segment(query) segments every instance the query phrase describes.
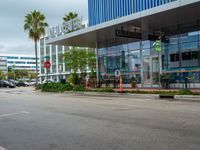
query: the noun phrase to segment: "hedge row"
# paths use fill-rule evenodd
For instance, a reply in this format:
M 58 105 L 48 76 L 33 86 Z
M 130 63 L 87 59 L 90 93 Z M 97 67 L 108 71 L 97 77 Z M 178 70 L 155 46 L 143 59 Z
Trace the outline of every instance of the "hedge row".
M 47 83 L 43 84 L 40 84 L 36 86 L 36 89 L 41 90 L 43 92 L 62 92 L 67 91 L 84 92 L 86 90 L 84 85 L 81 85 L 73 86 L 69 83 L 61 84 L 63 83 Z M 151 94 L 168 95 L 200 95 L 199 93 L 192 92 L 191 90 L 187 90 L 171 91 L 142 91 L 138 90 L 136 91 L 132 91 L 127 93 L 144 94 Z M 88 91 L 95 92 L 116 92 L 111 88 L 100 88 L 98 89 L 92 89 Z
M 40 84 L 36 86 L 36 89 L 41 90 L 43 92 L 59 92 L 70 91 L 74 88 L 68 83 L 63 84 L 61 83 L 46 83 L 44 84 Z

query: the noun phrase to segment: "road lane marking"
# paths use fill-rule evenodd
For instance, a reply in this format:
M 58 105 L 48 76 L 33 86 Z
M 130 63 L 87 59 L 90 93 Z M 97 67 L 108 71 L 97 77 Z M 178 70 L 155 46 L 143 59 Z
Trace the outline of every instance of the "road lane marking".
M 30 112 L 25 111 L 21 111 L 17 113 L 13 113 L 5 114 L 0 115 L 0 118 L 3 118 L 17 115 L 24 114 L 29 114 Z M 1 150 L 1 149 L 0 148 L 0 150 Z

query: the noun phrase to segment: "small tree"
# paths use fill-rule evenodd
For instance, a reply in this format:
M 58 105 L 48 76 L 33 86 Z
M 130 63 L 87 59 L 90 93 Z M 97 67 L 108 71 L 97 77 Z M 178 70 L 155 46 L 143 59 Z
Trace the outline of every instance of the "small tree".
M 15 73 L 12 71 L 8 72 L 7 75 L 8 79 L 15 79 Z
M 71 81 L 77 81 L 77 75 L 78 71 L 80 71 L 83 79 L 80 81 L 84 81 L 87 73 L 87 69 L 88 67 L 90 68 L 92 77 L 94 77 L 96 66 L 96 56 L 94 52 L 89 50 L 85 49 L 72 48 L 72 49 L 65 53 L 64 56 L 64 60 L 66 64 L 66 66 L 70 68 L 71 70 L 72 76 L 70 78 Z M 80 83 L 79 81 L 78 83 Z
M 26 70 L 17 70 L 15 71 L 16 79 L 24 78 L 27 78 L 28 76 L 28 71 Z
M 0 80 L 1 80 L 5 79 L 5 75 L 1 69 L 0 71 Z

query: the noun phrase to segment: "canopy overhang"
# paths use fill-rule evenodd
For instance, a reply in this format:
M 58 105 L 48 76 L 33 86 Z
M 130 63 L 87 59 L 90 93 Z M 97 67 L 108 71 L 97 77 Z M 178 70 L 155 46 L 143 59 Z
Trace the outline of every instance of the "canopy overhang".
M 157 29 L 168 26 L 179 24 L 190 21 L 200 19 L 200 1 L 198 0 L 177 0 L 177 1 L 154 8 L 137 13 L 117 19 L 113 20 L 94 26 L 83 29 L 67 34 L 47 40 L 48 45 L 49 44 L 60 45 L 70 46 L 87 47 L 95 48 L 96 47 L 98 42 L 113 39 L 116 37 L 115 32 L 115 30 L 121 28 L 122 26 L 130 30 L 135 30 L 135 28 L 140 28 L 142 33 L 144 33 L 148 32 L 153 29 Z

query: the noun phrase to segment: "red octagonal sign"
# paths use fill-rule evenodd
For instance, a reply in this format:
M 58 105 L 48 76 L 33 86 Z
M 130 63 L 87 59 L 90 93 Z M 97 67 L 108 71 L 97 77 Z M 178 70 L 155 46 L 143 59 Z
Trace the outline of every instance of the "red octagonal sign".
M 47 62 L 44 62 L 44 68 L 49 69 L 51 67 L 51 63 L 49 61 L 45 61 Z

